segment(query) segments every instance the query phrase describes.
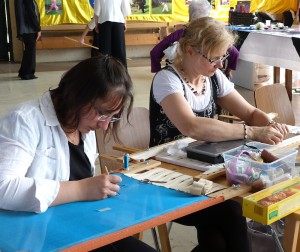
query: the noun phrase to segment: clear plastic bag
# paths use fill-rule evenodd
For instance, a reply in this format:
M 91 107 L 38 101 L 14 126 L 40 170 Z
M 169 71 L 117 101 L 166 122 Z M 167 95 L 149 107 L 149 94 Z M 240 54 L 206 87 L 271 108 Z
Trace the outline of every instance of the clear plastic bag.
M 284 219 L 277 221 L 270 225 L 264 225 L 255 221 L 252 220 L 248 221 L 248 234 L 250 246 L 252 252 L 279 252 L 283 251 L 280 241 L 281 241 L 284 234 Z M 274 232 L 276 234 L 271 234 Z

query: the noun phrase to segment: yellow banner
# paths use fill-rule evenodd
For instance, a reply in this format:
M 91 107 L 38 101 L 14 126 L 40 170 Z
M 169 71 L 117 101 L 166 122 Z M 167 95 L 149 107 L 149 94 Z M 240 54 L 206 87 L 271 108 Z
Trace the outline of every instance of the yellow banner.
M 41 26 L 44 26 L 60 24 L 87 24 L 94 15 L 94 11 L 89 1 L 87 0 L 36 0 L 39 7 L 41 22 Z
M 87 24 L 94 14 L 93 6 L 93 0 L 36 0 L 38 4 L 41 18 L 41 25 L 44 26 L 62 24 Z M 188 22 L 188 5 L 191 0 L 163 0 L 165 1 L 157 0 L 130 0 L 132 15 L 128 16 L 126 20 L 139 21 L 170 22 Z M 211 0 L 212 9 L 211 12 L 211 16 L 215 18 L 226 22 L 228 19 L 228 14 L 230 6 L 235 7 L 237 0 L 228 1 L 230 0 Z
M 297 10 L 298 4 L 298 0 L 251 0 L 250 11 L 251 12 L 255 12 L 259 11 L 262 12 L 266 12 L 280 14 L 286 11 L 293 10 L 296 12 Z
M 132 15 L 128 16 L 126 20 L 141 21 L 145 21 L 166 22 L 188 22 L 188 1 L 184 0 L 167 0 L 163 1 L 147 0 L 146 1 L 140 0 L 135 1 L 131 1 L 131 7 Z M 143 7 L 143 3 L 140 2 L 145 2 Z M 142 10 L 144 6 L 144 12 Z

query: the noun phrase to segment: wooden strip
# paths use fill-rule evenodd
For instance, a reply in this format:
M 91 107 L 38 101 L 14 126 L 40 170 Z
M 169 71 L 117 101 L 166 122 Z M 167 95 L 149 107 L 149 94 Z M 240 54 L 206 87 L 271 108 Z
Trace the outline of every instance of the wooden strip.
M 130 154 L 134 153 L 139 152 L 142 150 L 140 149 L 128 146 L 120 145 L 114 145 L 113 148 L 115 150 L 123 152 Z
M 296 135 L 296 136 L 286 139 L 281 143 L 277 145 L 275 145 L 269 149 L 268 150 L 274 154 L 280 152 L 284 150 L 286 150 L 299 147 L 300 143 L 300 135 Z
M 92 47 L 96 49 L 98 49 L 98 48 L 86 43 L 83 45 L 79 42 L 80 38 L 80 35 L 76 36 L 69 36 L 67 41 L 65 37 L 65 36 L 54 35 L 52 36 L 47 34 L 47 35 L 42 37 L 42 40 L 38 41 L 37 42 L 37 49 L 52 49 L 75 48 L 79 48 Z M 149 34 L 146 33 L 142 34 L 126 34 L 125 39 L 126 46 L 145 45 L 156 45 L 159 41 L 158 34 L 156 33 L 151 33 Z M 89 41 L 93 39 L 92 36 L 87 36 L 85 41 Z
M 157 33 L 151 33 L 133 34 L 129 34 L 127 33 L 125 37 L 125 43 L 127 46 L 132 45 L 156 45 L 158 42 L 159 44 L 159 34 Z
M 74 42 L 79 43 L 81 44 L 78 40 L 65 36 L 64 37 L 64 38 Z M 84 45 L 95 49 L 99 50 L 99 48 L 86 43 L 82 43 L 82 45 Z
M 129 168 L 128 170 L 124 170 L 123 173 L 137 173 L 141 171 L 147 170 L 158 166 L 161 165 L 161 162 L 154 160 L 147 160 L 146 162 L 142 162 L 134 163 L 130 162 L 129 164 Z M 123 160 L 122 158 L 121 160 Z M 120 159 L 119 160 L 120 162 Z
M 223 167 L 221 168 L 214 169 L 213 167 L 211 171 L 209 170 L 205 172 L 198 175 L 194 176 L 194 180 L 197 181 L 201 178 L 205 179 L 212 180 L 217 177 L 224 175 L 225 175 L 226 171 L 225 172 L 225 167 Z
M 223 197 L 225 201 L 226 200 L 231 199 L 242 195 L 243 194 L 247 193 L 251 191 L 251 186 L 243 185 L 239 185 L 238 188 L 230 187 L 227 188 L 220 191 L 209 194 L 208 196 L 213 197 Z
M 52 49 L 73 48 L 85 48 L 88 46 L 82 45 L 78 42 L 78 43 L 66 40 L 64 37 L 42 37 L 42 39 L 41 41 L 37 41 L 37 49 L 49 49 L 54 48 Z M 79 41 L 80 37 L 81 36 L 75 37 L 77 36 L 72 36 L 71 38 L 77 41 Z
M 130 156 L 131 159 L 140 160 L 146 160 L 152 157 L 153 157 L 159 153 L 166 147 L 176 143 L 177 142 L 185 142 L 189 144 L 190 143 L 195 141 L 197 141 L 191 138 L 185 138 L 183 139 L 174 141 L 164 144 L 159 145 L 154 147 L 149 148 L 148 150 L 139 152 L 131 155 Z

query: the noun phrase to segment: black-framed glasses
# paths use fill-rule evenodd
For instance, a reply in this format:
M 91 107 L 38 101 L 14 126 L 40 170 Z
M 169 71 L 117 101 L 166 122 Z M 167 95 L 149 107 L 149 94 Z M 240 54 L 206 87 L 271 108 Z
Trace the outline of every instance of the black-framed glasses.
M 198 53 L 204 58 L 211 64 L 217 64 L 219 62 L 223 63 L 227 58 L 228 58 L 229 54 L 227 51 L 226 54 L 220 57 L 212 58 L 210 59 L 199 51 L 197 50 L 195 51 Z
M 95 106 L 94 108 L 98 115 L 97 118 L 97 120 L 102 122 L 107 121 L 109 121 L 109 123 L 112 123 L 120 120 L 121 118 L 121 116 L 119 115 L 114 115 L 110 116 L 102 114 L 102 112 L 100 112 Z

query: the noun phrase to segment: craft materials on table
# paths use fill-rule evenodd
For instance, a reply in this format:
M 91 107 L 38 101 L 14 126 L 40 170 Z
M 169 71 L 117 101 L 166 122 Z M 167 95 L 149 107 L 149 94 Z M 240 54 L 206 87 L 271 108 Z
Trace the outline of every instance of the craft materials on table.
M 195 195 L 207 195 L 213 192 L 221 190 L 227 188 L 226 186 L 215 183 L 211 181 L 205 179 L 201 179 L 198 181 L 194 181 L 194 177 L 170 170 L 158 167 L 141 173 L 137 173 L 133 174 L 127 173 L 125 175 L 138 180 L 145 183 L 150 183 L 158 186 L 162 186 L 167 188 L 176 190 L 188 193 Z
M 290 179 L 296 175 L 295 162 L 297 150 L 293 149 L 289 149 L 278 152 L 274 156 L 270 151 L 270 146 L 268 145 L 262 148 L 257 146 L 260 144 L 255 142 L 251 142 L 246 145 L 241 146 L 230 151 L 224 153 L 227 181 L 231 184 L 242 184 L 251 185 L 254 190 L 258 190 L 269 187 L 282 181 Z
M 123 157 L 123 167 L 125 170 L 129 170 L 129 160 L 130 158 L 128 153 L 125 153 Z
M 159 153 L 155 156 L 155 159 L 165 162 L 185 167 L 195 169 L 195 170 L 206 171 L 212 168 L 223 168 L 223 164 L 213 164 L 194 159 L 192 159 L 187 157 L 186 147 L 187 147 L 189 143 L 185 142 L 178 141 L 174 143 L 167 146 Z
M 259 222 L 263 224 L 270 224 L 278 220 L 299 209 L 300 209 L 300 178 L 296 176 L 296 178 L 279 183 L 268 188 L 255 193 L 243 198 L 243 215 L 254 220 Z

